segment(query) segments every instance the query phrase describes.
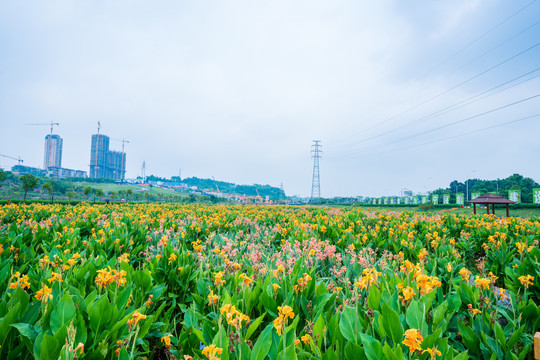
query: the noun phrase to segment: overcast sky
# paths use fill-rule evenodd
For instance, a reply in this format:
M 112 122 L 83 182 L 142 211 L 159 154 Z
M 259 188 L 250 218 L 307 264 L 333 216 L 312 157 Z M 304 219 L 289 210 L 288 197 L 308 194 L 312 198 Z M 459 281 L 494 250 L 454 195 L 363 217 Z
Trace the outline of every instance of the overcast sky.
M 142 162 L 146 160 L 147 174 L 162 176 L 202 177 L 244 184 L 283 184 L 287 195 L 310 196 L 313 166 L 310 151 L 313 139 L 322 140 L 323 156 L 320 162 L 321 196 L 354 195 L 375 196 L 398 195 L 403 187 L 420 193 L 470 178 L 496 179 L 519 173 L 540 182 L 540 2 L 527 0 L 395 0 L 177 1 L 0 1 L 0 154 L 23 158 L 25 165 L 43 167 L 44 138 L 50 127 L 24 125 L 28 123 L 60 122 L 54 132 L 63 137 L 63 167 L 89 171 L 91 136 L 101 121 L 101 132 L 115 139 L 127 138 L 127 178 L 140 176 Z M 17 163 L 0 156 L 0 166 L 7 170 Z M 121 150 L 121 141 L 111 141 L 111 149 Z

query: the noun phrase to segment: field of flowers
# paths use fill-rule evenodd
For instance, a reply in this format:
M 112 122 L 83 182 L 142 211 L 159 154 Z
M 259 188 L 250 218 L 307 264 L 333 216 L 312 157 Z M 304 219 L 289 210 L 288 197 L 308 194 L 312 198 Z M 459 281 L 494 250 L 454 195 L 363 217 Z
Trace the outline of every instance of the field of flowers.
M 272 359 L 531 359 L 534 332 L 540 327 L 540 219 L 498 218 L 492 216 L 430 215 L 369 210 L 267 206 L 237 206 L 126 204 L 91 206 L 32 205 L 26 206 L 8 205 L 0 207 L 0 359 Z

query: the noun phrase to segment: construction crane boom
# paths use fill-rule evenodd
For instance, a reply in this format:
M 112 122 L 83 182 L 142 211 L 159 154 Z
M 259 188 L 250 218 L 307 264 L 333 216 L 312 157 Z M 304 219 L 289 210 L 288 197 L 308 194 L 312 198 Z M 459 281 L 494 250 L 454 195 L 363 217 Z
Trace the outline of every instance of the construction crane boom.
M 0 155 L 0 156 L 10 159 L 18 161 L 19 165 L 24 161 L 20 158 L 21 157 L 17 158 L 1 154 Z
M 50 126 L 51 130 L 51 137 L 53 133 L 53 130 L 54 126 L 58 126 L 61 125 L 57 122 L 52 122 L 52 121 L 49 123 L 36 123 L 24 124 L 27 125 L 34 125 L 41 126 L 45 125 Z

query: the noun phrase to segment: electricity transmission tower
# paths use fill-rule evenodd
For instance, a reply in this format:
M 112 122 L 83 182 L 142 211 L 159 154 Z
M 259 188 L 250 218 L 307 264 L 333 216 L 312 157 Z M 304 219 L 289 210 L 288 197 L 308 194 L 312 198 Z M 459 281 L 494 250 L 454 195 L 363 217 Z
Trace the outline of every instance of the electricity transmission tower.
M 313 175 L 312 183 L 311 198 L 311 202 L 320 202 L 320 181 L 319 164 L 319 160 L 322 156 L 322 147 L 320 140 L 313 140 L 312 148 L 311 151 L 311 155 L 314 160 Z

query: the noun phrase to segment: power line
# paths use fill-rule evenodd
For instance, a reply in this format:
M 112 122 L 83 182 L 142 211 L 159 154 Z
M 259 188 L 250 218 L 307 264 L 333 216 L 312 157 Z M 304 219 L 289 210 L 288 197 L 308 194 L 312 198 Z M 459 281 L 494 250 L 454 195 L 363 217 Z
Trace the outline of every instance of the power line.
M 354 142 L 347 144 L 350 146 L 372 140 L 396 131 L 424 121 L 457 109 L 463 106 L 468 105 L 499 93 L 539 77 L 540 75 L 534 76 L 511 86 L 489 95 L 479 98 L 478 97 L 509 84 L 515 81 L 532 74 L 540 70 L 540 67 L 539 67 L 524 74 L 504 82 L 489 89 L 478 93 L 477 94 L 457 102 L 444 108 L 431 113 L 407 123 L 401 125 L 378 134 Z M 469 101 L 475 99 L 476 97 L 477 99 L 473 101 Z
M 382 121 L 380 121 L 364 129 L 364 131 L 372 129 L 390 121 L 427 103 L 463 85 L 513 59 L 531 50 L 540 44 L 539 42 L 531 47 L 478 74 L 433 97 L 402 112 L 392 116 Z M 391 96 L 392 98 L 399 93 L 403 91 L 413 84 L 463 51 L 518 14 L 537 1 L 534 0 L 524 6 L 504 20 L 462 48 L 442 62 L 437 65 L 416 79 L 409 85 Z M 442 79 L 475 61 L 501 46 L 525 32 L 538 25 L 540 22 L 539 20 L 516 33 L 510 37 L 463 65 L 427 86 L 426 88 L 431 86 Z M 352 134 L 341 138 L 346 138 L 356 136 Z
M 471 116 L 455 121 L 438 126 L 427 130 L 404 137 L 396 140 L 391 144 L 386 144 L 381 147 L 386 147 L 395 143 L 400 142 L 414 138 L 423 135 L 459 124 L 488 114 L 496 112 L 527 101 L 540 97 L 540 94 L 537 94 L 530 97 L 524 98 L 502 106 Z M 360 151 L 353 151 L 348 154 L 352 155 Z
M 433 67 L 415 79 L 405 87 L 391 95 L 391 96 L 380 102 L 371 109 L 373 109 L 390 99 L 401 93 L 417 82 L 423 78 L 461 53 L 473 45 L 507 22 L 520 13 L 537 1 L 533 0 L 528 3 L 506 18 L 467 44 L 463 47 L 458 50 L 444 60 Z M 372 127 L 365 129 L 368 130 L 378 125 L 376 124 Z
M 537 114 L 529 116 L 509 121 L 486 127 L 475 130 L 462 133 L 435 140 L 425 142 L 416 144 L 401 148 L 378 152 L 370 154 L 370 156 L 381 155 L 399 151 L 407 150 L 413 148 L 432 144 L 472 134 L 504 126 L 523 121 L 538 117 L 540 117 L 540 114 Z M 353 155 L 349 157 L 354 157 Z

